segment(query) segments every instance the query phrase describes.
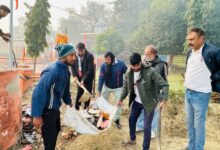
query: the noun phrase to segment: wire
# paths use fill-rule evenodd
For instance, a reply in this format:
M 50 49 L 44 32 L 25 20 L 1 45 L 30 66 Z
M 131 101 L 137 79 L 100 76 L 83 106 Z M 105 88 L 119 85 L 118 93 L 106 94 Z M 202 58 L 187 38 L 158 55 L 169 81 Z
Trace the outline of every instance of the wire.
M 76 13 L 73 11 L 69 11 L 65 9 L 52 5 L 49 5 L 52 7 L 66 12 L 77 15 L 78 16 L 86 19 L 89 20 L 96 22 L 99 22 L 95 19 L 93 19 L 87 16 Z M 102 23 L 101 21 L 100 23 Z

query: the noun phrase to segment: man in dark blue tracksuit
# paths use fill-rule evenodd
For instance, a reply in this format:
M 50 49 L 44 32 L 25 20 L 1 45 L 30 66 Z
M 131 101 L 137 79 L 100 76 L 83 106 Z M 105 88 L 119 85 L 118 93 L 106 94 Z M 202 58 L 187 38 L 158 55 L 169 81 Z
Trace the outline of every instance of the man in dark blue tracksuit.
M 41 74 L 41 79 L 36 87 L 33 92 L 32 99 L 32 110 L 31 114 L 33 117 L 33 124 L 37 129 L 41 129 L 44 142 L 45 150 L 53 150 L 55 149 L 57 137 L 60 130 L 60 115 L 59 108 L 62 104 L 61 99 L 63 99 L 64 103 L 68 105 L 72 106 L 70 91 L 70 74 L 69 70 L 68 65 L 72 65 L 76 58 L 75 50 L 73 46 L 68 44 L 60 45 L 55 48 L 58 52 L 59 60 L 50 66 L 45 69 Z

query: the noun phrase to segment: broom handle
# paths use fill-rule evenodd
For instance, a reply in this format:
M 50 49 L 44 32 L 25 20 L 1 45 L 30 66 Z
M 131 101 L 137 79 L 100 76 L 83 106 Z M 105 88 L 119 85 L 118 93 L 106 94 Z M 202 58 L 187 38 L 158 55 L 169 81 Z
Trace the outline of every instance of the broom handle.
M 80 83 L 78 80 L 76 80 L 78 85 L 85 91 L 89 93 L 90 95 L 91 93 L 81 84 Z
M 158 121 L 157 134 L 157 150 L 161 150 L 161 110 L 159 107 L 158 112 L 159 110 Z

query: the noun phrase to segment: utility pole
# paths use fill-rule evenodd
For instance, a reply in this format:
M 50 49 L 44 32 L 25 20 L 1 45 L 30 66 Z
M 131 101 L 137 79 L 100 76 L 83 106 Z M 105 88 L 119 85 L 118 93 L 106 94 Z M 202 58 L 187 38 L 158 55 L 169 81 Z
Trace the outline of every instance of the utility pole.
M 12 52 L 13 48 L 13 1 L 15 0 L 10 0 L 10 12 L 11 10 L 10 15 L 10 32 L 11 36 L 10 41 L 8 46 L 9 52 L 9 67 L 11 71 L 13 68 L 13 50 Z

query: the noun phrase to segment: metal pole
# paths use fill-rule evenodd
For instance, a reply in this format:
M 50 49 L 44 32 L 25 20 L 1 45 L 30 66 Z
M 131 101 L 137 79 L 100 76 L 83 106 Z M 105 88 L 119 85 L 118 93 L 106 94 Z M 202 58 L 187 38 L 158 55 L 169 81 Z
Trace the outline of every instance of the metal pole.
M 9 52 L 9 68 L 12 69 L 13 67 L 13 56 L 12 52 L 13 46 L 13 0 L 10 0 L 10 32 L 11 36 L 10 41 L 8 46 Z

